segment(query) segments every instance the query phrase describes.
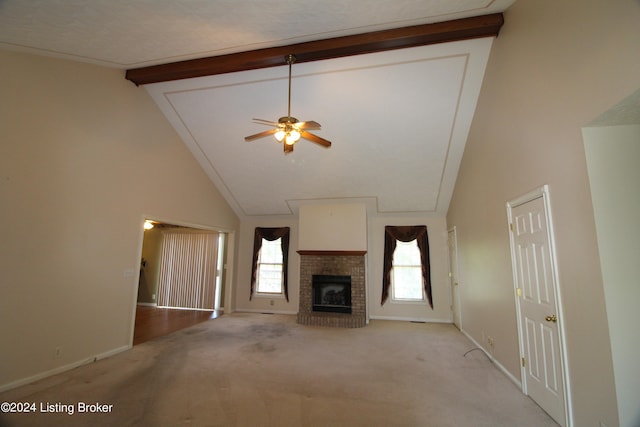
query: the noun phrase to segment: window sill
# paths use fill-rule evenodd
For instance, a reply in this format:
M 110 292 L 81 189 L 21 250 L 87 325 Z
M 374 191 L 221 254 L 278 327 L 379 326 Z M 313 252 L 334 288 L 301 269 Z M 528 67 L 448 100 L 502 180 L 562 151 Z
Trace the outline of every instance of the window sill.
M 425 298 L 425 300 L 403 300 L 395 299 L 391 298 L 390 301 L 391 303 L 405 305 L 428 305 L 428 304 Z
M 285 300 L 284 294 L 278 293 L 279 294 L 259 293 L 255 293 L 253 298 L 268 299 L 274 299 L 272 300 L 278 299 Z

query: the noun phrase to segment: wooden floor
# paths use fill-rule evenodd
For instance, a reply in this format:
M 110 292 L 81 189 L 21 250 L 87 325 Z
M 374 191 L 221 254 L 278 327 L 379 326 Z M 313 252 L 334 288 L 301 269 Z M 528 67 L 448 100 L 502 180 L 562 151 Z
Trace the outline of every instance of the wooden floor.
M 186 310 L 161 308 L 153 306 L 138 305 L 136 311 L 133 346 L 160 336 L 166 335 L 181 329 L 218 317 L 221 313 L 217 311 Z

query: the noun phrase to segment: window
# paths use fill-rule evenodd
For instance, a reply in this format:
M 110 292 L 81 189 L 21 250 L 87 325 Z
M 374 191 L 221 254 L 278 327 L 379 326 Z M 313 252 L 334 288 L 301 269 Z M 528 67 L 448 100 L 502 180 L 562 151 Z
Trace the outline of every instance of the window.
M 429 250 L 427 228 L 424 224 L 415 226 L 385 226 L 382 293 L 381 298 L 381 305 L 385 304 L 390 295 L 393 301 L 425 301 L 433 308 L 430 273 Z
M 258 259 L 258 272 L 256 282 L 256 287 L 257 293 L 278 294 L 282 294 L 283 288 L 283 256 L 281 246 L 281 238 L 271 241 L 262 238 L 262 246 L 259 252 Z
M 392 300 L 413 301 L 424 301 L 424 294 L 422 277 L 420 252 L 416 240 L 408 242 L 397 241 L 393 257 L 391 276 L 392 296 Z
M 287 277 L 288 267 L 288 255 L 290 227 L 269 228 L 255 227 L 250 297 L 250 301 L 255 294 L 282 295 L 288 302 L 288 281 Z

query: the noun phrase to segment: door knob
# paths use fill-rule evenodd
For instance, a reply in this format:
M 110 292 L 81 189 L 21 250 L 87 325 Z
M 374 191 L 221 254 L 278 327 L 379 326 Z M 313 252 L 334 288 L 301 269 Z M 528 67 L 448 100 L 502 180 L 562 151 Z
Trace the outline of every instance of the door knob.
M 557 322 L 557 317 L 554 313 L 553 315 L 547 316 L 545 318 L 546 321 L 553 322 Z

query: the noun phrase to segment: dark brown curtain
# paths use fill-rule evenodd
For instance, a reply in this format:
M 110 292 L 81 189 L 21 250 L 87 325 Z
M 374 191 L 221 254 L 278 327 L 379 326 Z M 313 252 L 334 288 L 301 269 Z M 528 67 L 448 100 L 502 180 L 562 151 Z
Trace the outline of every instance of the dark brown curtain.
M 257 276 L 257 268 L 259 252 L 262 246 L 262 240 L 263 238 L 268 241 L 272 241 L 281 238 L 281 246 L 283 257 L 283 293 L 288 303 L 288 259 L 289 237 L 290 227 L 268 228 L 256 227 L 254 237 L 253 261 L 251 283 L 250 301 L 255 293 L 255 291 Z
M 385 233 L 383 269 L 383 287 L 382 291 L 381 306 L 385 303 L 389 295 L 389 290 L 391 283 L 391 272 L 394 252 L 398 241 L 409 242 L 413 240 L 417 240 L 417 245 L 421 255 L 422 275 L 424 289 L 430 306 L 433 308 L 430 275 L 430 269 L 429 252 L 427 228 L 424 224 L 416 226 L 385 226 Z

